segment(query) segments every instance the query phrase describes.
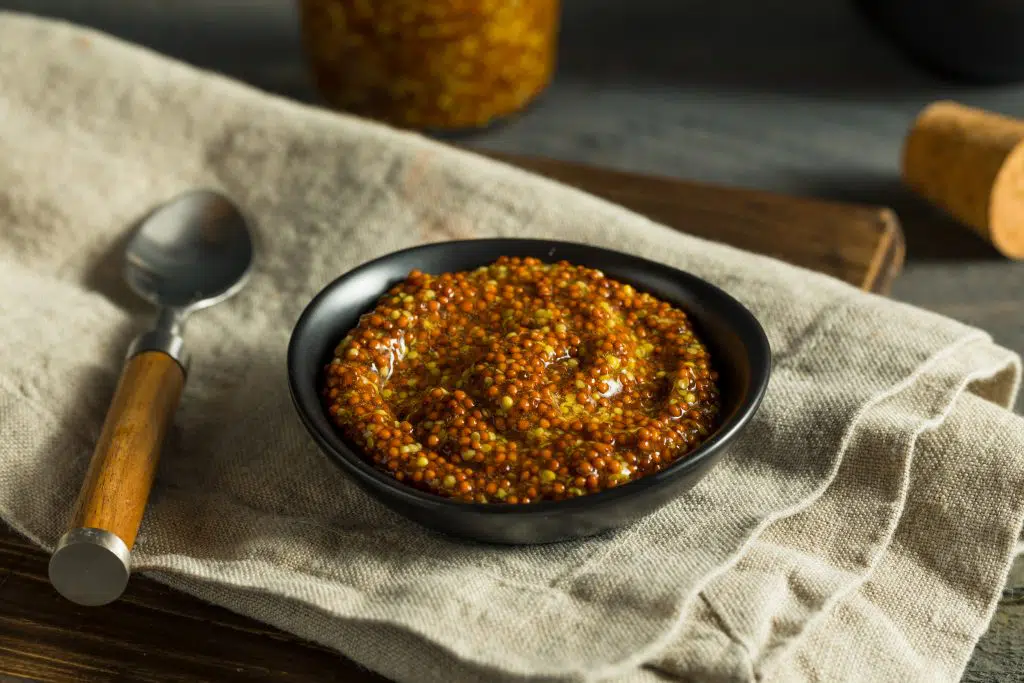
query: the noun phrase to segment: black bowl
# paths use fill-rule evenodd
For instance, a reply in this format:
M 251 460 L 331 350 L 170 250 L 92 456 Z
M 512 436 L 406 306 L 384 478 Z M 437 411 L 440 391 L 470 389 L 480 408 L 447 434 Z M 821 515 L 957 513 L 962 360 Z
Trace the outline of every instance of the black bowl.
M 289 385 L 293 401 L 301 420 L 321 449 L 366 491 L 397 512 L 435 531 L 478 541 L 514 544 L 543 543 L 589 536 L 634 522 L 690 489 L 734 442 L 756 411 L 767 387 L 771 368 L 770 347 L 761 325 L 745 307 L 720 289 L 695 276 L 655 262 L 593 246 L 536 239 L 483 239 L 430 244 L 392 253 L 358 267 L 333 281 L 312 300 L 296 323 L 288 348 Z M 561 260 L 601 270 L 608 276 L 648 292 L 685 310 L 711 353 L 713 366 L 719 372 L 722 406 L 720 425 L 713 435 L 689 455 L 661 471 L 609 490 L 562 501 L 544 501 L 521 505 L 462 503 L 410 488 L 375 468 L 329 422 L 318 392 L 324 367 L 339 341 L 377 301 L 378 297 L 415 268 L 433 274 L 471 269 L 495 261 L 501 256 L 535 257 L 548 262 Z

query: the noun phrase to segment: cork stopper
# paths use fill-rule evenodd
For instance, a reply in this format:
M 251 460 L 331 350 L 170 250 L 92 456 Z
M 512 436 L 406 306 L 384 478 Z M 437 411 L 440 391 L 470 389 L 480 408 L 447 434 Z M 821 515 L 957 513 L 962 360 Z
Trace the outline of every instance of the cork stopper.
M 902 161 L 902 180 L 913 190 L 966 224 L 1008 258 L 1024 259 L 1024 121 L 949 101 L 940 101 L 928 105 L 917 116 L 905 140 Z

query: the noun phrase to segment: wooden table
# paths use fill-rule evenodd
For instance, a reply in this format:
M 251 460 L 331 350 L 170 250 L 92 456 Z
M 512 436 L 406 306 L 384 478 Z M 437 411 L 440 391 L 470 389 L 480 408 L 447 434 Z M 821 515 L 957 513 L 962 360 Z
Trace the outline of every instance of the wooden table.
M 483 152 L 490 157 L 508 162 L 561 182 L 578 187 L 684 232 L 776 258 L 803 267 L 827 273 L 867 291 L 887 293 L 903 266 L 905 251 L 903 234 L 895 214 L 887 208 L 797 198 L 772 193 L 707 185 L 669 178 L 623 172 L 552 159 L 536 158 L 497 152 Z
M 990 246 L 901 187 L 898 166 L 901 141 L 918 110 L 930 101 L 952 96 L 968 103 L 1018 116 L 1024 109 L 1024 84 L 996 88 L 970 87 L 931 77 L 909 66 L 856 13 L 851 3 L 797 0 L 781 3 L 752 3 L 742 0 L 696 3 L 673 0 L 564 0 L 558 76 L 541 105 L 513 125 L 497 128 L 472 140 L 475 147 L 549 155 L 574 161 L 782 192 L 885 205 L 897 210 L 908 248 L 907 262 L 891 296 L 984 329 L 1013 351 L 1023 352 L 1024 266 L 1003 260 Z M 91 26 L 283 96 L 305 102 L 317 101 L 301 55 L 293 0 L 0 0 L 0 7 L 46 15 Z M 1011 577 L 1007 594 L 965 672 L 964 683 L 1024 680 L 1024 557 Z M 597 173 L 592 190 L 612 197 L 637 193 L 615 186 L 618 175 Z M 671 201 L 651 196 L 629 205 L 655 216 L 672 215 Z M 1024 411 L 1024 393 L 1016 409 Z
M 298 681 L 384 681 L 334 652 L 172 590 L 143 577 L 134 577 L 121 601 L 102 608 L 81 608 L 59 597 L 47 581 L 47 556 L 5 526 L 0 525 L 0 677 L 56 682 L 121 680 L 154 681 L 247 680 L 270 677 Z M 704 186 L 665 178 L 647 177 L 550 160 L 494 154 L 498 158 L 592 192 L 681 230 L 829 273 L 868 291 L 886 292 L 903 264 L 902 232 L 892 213 L 886 209 L 800 200 L 766 193 Z

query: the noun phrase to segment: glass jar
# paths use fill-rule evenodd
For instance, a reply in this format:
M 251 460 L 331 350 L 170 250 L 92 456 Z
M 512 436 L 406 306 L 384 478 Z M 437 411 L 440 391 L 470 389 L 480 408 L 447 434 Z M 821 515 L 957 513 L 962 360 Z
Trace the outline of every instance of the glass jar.
M 559 0 L 299 0 L 302 39 L 317 87 L 329 106 L 405 128 L 447 130 L 480 128 L 525 108 L 550 83 L 556 61 Z

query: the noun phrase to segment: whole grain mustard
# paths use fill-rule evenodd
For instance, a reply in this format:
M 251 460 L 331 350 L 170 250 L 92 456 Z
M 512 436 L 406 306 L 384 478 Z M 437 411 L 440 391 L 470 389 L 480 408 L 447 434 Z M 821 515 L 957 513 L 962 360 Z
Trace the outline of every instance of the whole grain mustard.
M 416 271 L 386 293 L 337 346 L 326 371 L 322 394 L 330 420 L 373 464 L 399 481 L 426 491 L 465 502 L 519 504 L 576 497 L 615 487 L 658 471 L 690 453 L 713 432 L 720 407 L 717 379 L 709 354 L 683 311 L 594 270 L 563 262 L 545 264 L 535 259 L 503 257 L 493 264 L 470 271 L 432 275 Z
M 331 106 L 399 126 L 420 129 L 457 129 L 481 127 L 524 108 L 548 85 L 555 67 L 559 0 L 299 0 L 303 41 L 318 88 Z

